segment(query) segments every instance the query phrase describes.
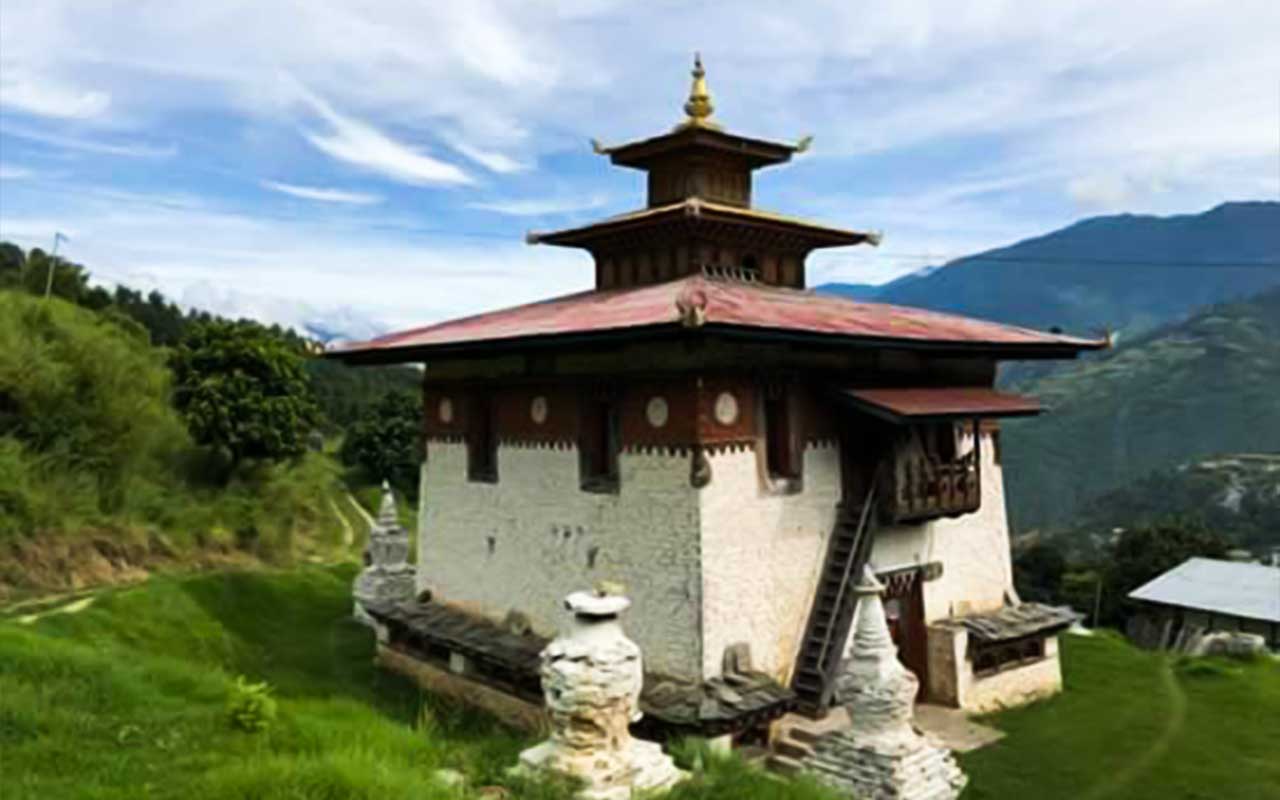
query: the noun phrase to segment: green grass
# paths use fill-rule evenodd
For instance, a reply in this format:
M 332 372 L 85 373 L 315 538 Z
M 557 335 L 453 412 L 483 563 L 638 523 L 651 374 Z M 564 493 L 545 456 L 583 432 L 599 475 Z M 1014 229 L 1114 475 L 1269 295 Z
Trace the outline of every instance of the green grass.
M 564 800 L 572 794 L 565 786 L 515 781 L 504 774 L 530 739 L 476 713 L 424 695 L 405 680 L 374 668 L 372 634 L 348 619 L 353 565 L 156 578 L 137 586 L 99 592 L 87 608 L 72 614 L 32 605 L 0 618 L 0 764 L 5 800 L 73 798 L 296 798 L 306 800 L 467 797 L 486 784 L 502 784 L 529 800 Z M 1001 742 L 960 759 L 972 779 L 964 800 L 1017 798 L 1089 800 L 1271 800 L 1280 784 L 1276 738 L 1280 731 L 1280 666 L 1270 660 L 1246 663 L 1211 660 L 1180 662 L 1136 650 L 1115 636 L 1063 639 L 1067 692 L 1049 701 L 988 719 L 1009 734 Z M 812 783 L 776 780 L 735 760 L 716 760 L 686 742 L 676 749 L 685 766 L 701 760 L 704 769 L 670 795 L 673 800 L 836 800 Z M 271 684 L 279 712 L 266 733 L 244 733 L 231 725 L 227 707 L 237 676 Z M 448 790 L 431 779 L 438 768 L 460 769 L 468 778 L 467 790 Z M 34 610 L 46 613 L 34 622 L 17 621 Z
M 82 612 L 49 614 L 22 625 L 15 614 L 0 620 L 0 764 L 5 800 L 72 798 L 244 798 L 315 800 L 466 797 L 477 787 L 500 782 L 530 800 L 565 800 L 572 793 L 562 785 L 512 781 L 504 772 L 531 741 L 488 718 L 422 694 L 407 681 L 374 668 L 372 634 L 349 620 L 349 589 L 354 566 L 157 578 L 138 586 L 101 592 Z M 779 782 L 737 762 L 707 759 L 702 774 L 671 796 L 680 800 L 756 797 L 777 800 L 835 800 L 833 796 L 803 782 Z M 279 716 L 265 733 L 244 733 L 231 725 L 226 705 L 238 676 L 272 684 Z M 453 793 L 432 781 L 434 769 L 461 769 L 471 788 Z
M 1267 658 L 1250 664 L 1212 660 L 1176 663 L 1164 655 L 1136 650 L 1117 636 L 1103 635 L 1091 638 L 1063 637 L 1066 692 L 1048 701 L 994 716 L 988 721 L 1009 734 L 997 744 L 964 756 L 960 761 L 972 780 L 964 799 L 1015 798 L 1090 800 L 1273 800 L 1280 796 L 1280 664 Z

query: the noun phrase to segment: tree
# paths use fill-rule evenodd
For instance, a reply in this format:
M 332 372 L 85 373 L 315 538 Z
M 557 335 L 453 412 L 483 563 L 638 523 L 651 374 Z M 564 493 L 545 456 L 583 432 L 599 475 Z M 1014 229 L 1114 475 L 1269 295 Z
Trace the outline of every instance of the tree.
M 26 261 L 25 252 L 15 244 L 6 241 L 0 243 L 0 288 L 16 287 L 21 284 L 22 277 Z
M 1113 545 L 1104 569 L 1104 598 L 1102 620 L 1108 623 L 1119 623 L 1125 615 L 1125 599 L 1129 593 L 1154 578 L 1193 557 L 1220 558 L 1226 554 L 1229 545 L 1222 537 L 1205 526 L 1201 520 L 1189 517 L 1173 517 L 1153 524 L 1124 531 Z
M 315 423 L 317 412 L 303 368 L 303 353 L 255 322 L 214 320 L 192 324 L 170 358 L 175 377 L 175 404 L 196 441 L 221 448 L 229 454 L 233 468 L 245 459 L 281 460 L 304 453 L 307 434 Z
M 419 469 L 424 455 L 421 431 L 421 407 L 415 396 L 407 392 L 390 392 L 374 405 L 366 409 L 347 434 L 339 455 L 343 463 L 363 469 L 370 479 L 377 481 L 385 479 L 407 496 L 414 499 L 417 495 Z
M 81 266 L 57 256 L 51 256 L 38 247 L 28 252 L 22 278 L 22 284 L 29 293 L 39 296 L 44 296 L 49 280 L 49 271 L 53 269 L 53 279 L 51 289 L 53 295 L 77 303 L 88 288 L 89 273 Z
M 1039 541 L 1016 554 L 1014 561 L 1015 581 L 1019 595 L 1024 601 L 1059 603 L 1063 577 L 1067 566 L 1065 557 L 1059 548 L 1051 542 Z

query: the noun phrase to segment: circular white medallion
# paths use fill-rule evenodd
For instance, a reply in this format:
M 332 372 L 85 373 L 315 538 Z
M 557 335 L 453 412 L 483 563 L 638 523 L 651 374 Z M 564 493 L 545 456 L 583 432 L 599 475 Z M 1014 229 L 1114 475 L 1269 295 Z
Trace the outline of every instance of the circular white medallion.
M 722 425 L 728 426 L 733 424 L 737 421 L 739 413 L 739 407 L 735 396 L 730 392 L 724 391 L 717 396 L 714 408 L 714 414 L 716 421 Z
M 546 397 L 540 395 L 534 397 L 531 402 L 530 409 L 530 416 L 534 423 L 540 425 L 544 424 L 548 416 L 548 402 Z
M 447 424 L 451 423 L 453 419 L 453 406 L 450 398 L 445 397 L 440 399 L 438 406 L 438 415 L 441 422 Z
M 649 400 L 646 409 L 646 418 L 650 425 L 655 428 L 660 428 L 665 426 L 669 418 L 669 409 L 667 401 L 662 397 L 655 396 Z

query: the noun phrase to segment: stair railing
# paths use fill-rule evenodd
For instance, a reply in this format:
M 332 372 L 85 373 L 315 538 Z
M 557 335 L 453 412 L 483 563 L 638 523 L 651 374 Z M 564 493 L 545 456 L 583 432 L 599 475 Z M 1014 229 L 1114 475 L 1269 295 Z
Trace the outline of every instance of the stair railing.
M 850 576 L 855 566 L 864 564 L 869 553 L 869 543 L 868 528 L 876 492 L 876 483 L 874 478 L 861 511 L 854 543 L 854 548 L 846 562 L 835 601 L 832 607 L 832 624 L 828 626 L 819 651 L 817 664 L 824 677 L 824 705 L 829 689 L 831 667 L 827 663 L 832 641 L 839 628 L 844 628 L 841 638 L 847 636 L 848 630 L 843 625 L 837 626 L 834 621 L 839 617 L 851 577 L 857 580 L 857 576 Z

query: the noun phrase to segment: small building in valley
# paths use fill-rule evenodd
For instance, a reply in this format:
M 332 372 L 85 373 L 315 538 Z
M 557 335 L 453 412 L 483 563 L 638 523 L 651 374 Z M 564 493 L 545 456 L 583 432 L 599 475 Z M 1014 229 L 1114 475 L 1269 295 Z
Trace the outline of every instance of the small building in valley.
M 627 629 L 645 655 L 644 724 L 668 733 L 745 733 L 794 708 L 825 714 L 857 610 L 853 587 L 869 563 L 886 587 L 886 611 L 904 663 L 919 676 L 922 695 L 960 706 L 991 707 L 1059 690 L 1055 635 L 1072 616 L 1018 601 L 1013 589 L 998 420 L 1039 413 L 1037 402 L 993 389 L 998 363 L 1018 359 L 1066 359 L 1104 343 L 928 311 L 854 301 L 806 289 L 806 258 L 819 248 L 876 245 L 879 236 L 756 209 L 752 178 L 757 170 L 785 163 L 809 146 L 739 136 L 717 125 L 700 62 L 683 123 L 655 137 L 595 150 L 614 164 L 646 174 L 646 207 L 585 226 L 528 236 L 531 243 L 584 249 L 595 272 L 592 290 L 424 327 L 336 348 L 328 356 L 353 364 L 424 363 L 422 496 L 417 545 L 418 602 L 366 609 L 380 623 L 383 657 L 432 684 L 518 717 L 510 702 L 540 705 L 537 651 L 555 634 L 565 593 L 584 586 L 619 584 L 634 602 Z
M 1280 566 L 1203 558 L 1191 558 L 1177 567 L 1162 574 L 1129 594 L 1129 599 L 1137 604 L 1139 611 L 1130 619 L 1128 633 L 1138 644 L 1158 649 L 1182 649 L 1189 639 L 1216 632 L 1241 633 L 1261 636 L 1270 649 L 1280 652 Z

